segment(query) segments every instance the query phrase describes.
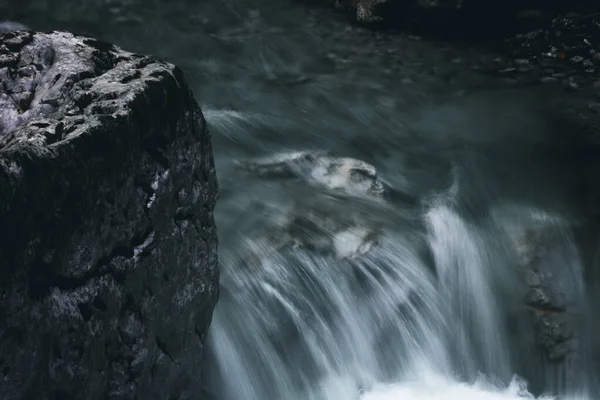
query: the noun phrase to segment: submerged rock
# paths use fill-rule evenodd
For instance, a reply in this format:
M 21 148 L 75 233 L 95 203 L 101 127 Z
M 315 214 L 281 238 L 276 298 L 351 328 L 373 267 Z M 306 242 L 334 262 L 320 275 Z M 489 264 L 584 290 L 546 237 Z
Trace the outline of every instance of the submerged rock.
M 348 210 L 344 213 L 330 206 L 308 207 L 297 204 L 289 209 L 284 209 L 259 205 L 255 208 L 262 210 L 262 219 L 268 223 L 262 228 L 244 233 L 245 252 L 242 257 L 245 263 L 260 263 L 262 259 L 288 247 L 293 248 L 297 247 L 306 249 L 320 254 L 329 255 L 342 259 L 351 259 L 366 254 L 377 244 L 380 228 L 378 224 L 356 210 L 352 211 Z
M 353 196 L 363 196 L 373 198 L 383 198 L 386 189 L 376 170 L 372 165 L 356 159 L 350 158 L 336 157 L 326 152 L 314 151 L 297 151 L 299 152 L 280 153 L 272 156 L 239 163 L 242 168 L 255 173 L 264 178 L 278 178 L 299 179 L 313 186 L 320 187 L 324 189 Z
M 380 225 L 374 215 L 367 215 L 361 207 L 367 207 L 366 203 L 361 203 L 360 199 L 371 201 L 371 206 L 383 206 L 387 197 L 395 193 L 382 182 L 374 166 L 353 158 L 337 157 L 323 151 L 298 151 L 278 154 L 239 163 L 239 167 L 245 171 L 258 175 L 261 179 L 290 181 L 320 189 L 322 193 L 317 192 L 310 196 L 295 199 L 287 206 L 278 205 L 266 206 L 265 204 L 255 205 L 249 213 L 263 212 L 261 221 L 266 222 L 266 227 L 258 230 L 251 229 L 243 236 L 246 243 L 246 252 L 243 263 L 260 263 L 262 259 L 288 247 L 300 247 L 316 253 L 333 256 L 342 259 L 350 259 L 366 254 L 377 242 Z M 332 194 L 343 194 L 342 198 L 331 197 Z
M 534 334 L 534 340 L 546 360 L 553 362 L 563 362 L 574 350 L 570 341 L 572 337 L 570 324 L 573 322 L 567 313 L 575 310 L 568 310 L 566 296 L 562 291 L 553 271 L 549 269 L 545 260 L 550 254 L 551 248 L 562 245 L 556 242 L 556 234 L 551 227 L 545 227 L 527 228 L 513 231 L 513 238 L 520 271 L 525 280 L 527 289 L 523 299 L 530 312 Z
M 180 69 L 145 55 L 131 54 L 107 43 L 62 32 L 45 34 L 20 31 L 0 36 L 0 205 L 0 397 L 7 400 L 30 399 L 129 399 L 202 398 L 199 380 L 203 343 L 218 295 L 217 242 L 213 213 L 217 192 L 210 137 L 206 124 Z

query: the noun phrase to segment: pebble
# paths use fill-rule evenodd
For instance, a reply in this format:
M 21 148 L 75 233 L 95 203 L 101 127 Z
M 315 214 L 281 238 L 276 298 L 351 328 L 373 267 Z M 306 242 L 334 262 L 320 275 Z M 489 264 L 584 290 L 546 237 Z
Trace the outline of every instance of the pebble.
M 531 62 L 527 59 L 515 59 L 514 61 L 516 65 L 522 66 L 525 65 L 529 65 L 530 63 Z
M 597 113 L 598 114 L 600 114 L 600 103 L 589 103 L 588 106 L 589 109 Z
M 578 84 L 577 83 L 573 81 L 569 81 L 566 85 L 567 89 L 574 90 L 578 90 L 579 88 Z
M 573 63 L 581 63 L 584 59 L 583 57 L 579 56 L 575 56 L 570 59 L 570 61 Z

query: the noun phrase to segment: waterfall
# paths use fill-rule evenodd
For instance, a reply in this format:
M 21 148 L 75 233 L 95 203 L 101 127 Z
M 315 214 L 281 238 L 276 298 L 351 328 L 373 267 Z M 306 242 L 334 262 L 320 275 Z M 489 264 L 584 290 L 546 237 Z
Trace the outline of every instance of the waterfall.
M 548 231 L 561 227 L 552 251 L 543 262 L 563 265 L 559 281 L 567 284 L 566 293 L 584 293 L 577 253 L 560 221 L 535 217 L 540 212 L 530 207 L 498 208 L 480 223 L 462 215 L 455 201 L 440 197 L 425 207 L 417 221 L 395 221 L 384 228 L 376 245 L 365 254 L 348 259 L 293 246 L 276 251 L 267 251 L 263 243 L 253 249 L 261 255 L 241 264 L 239 247 L 222 256 L 223 294 L 215 314 L 209 340 L 213 362 L 222 378 L 218 384 L 218 398 L 230 400 L 293 400 L 297 399 L 332 400 L 476 399 L 481 400 L 535 398 L 526 388 L 526 382 L 514 375 L 519 360 L 511 360 L 516 348 L 506 323 L 507 315 L 519 309 L 526 287 L 520 282 L 516 259 L 519 253 L 512 230 L 541 226 Z M 583 388 L 584 372 L 578 381 Z

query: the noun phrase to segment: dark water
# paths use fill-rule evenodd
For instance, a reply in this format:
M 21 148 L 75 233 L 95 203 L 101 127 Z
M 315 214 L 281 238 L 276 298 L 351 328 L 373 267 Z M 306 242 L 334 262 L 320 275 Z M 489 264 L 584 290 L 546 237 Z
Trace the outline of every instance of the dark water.
M 555 138 L 565 134 L 547 119 L 554 98 L 565 95 L 561 88 L 516 85 L 508 80 L 476 72 L 496 63 L 494 54 L 483 48 L 427 40 L 402 34 L 377 34 L 349 25 L 344 17 L 328 9 L 310 8 L 292 0 L 102 1 L 30 1 L 17 7 L 0 6 L 0 15 L 40 30 L 64 29 L 112 41 L 129 50 L 155 54 L 179 65 L 185 72 L 211 128 L 222 194 L 218 211 L 224 293 L 213 324 L 207 383 L 216 398 L 231 400 L 353 399 L 364 389 L 368 399 L 509 399 L 529 396 L 515 387 L 505 389 L 515 373 L 530 381 L 532 390 L 585 399 L 596 398 L 595 366 L 592 353 L 589 297 L 593 294 L 583 279 L 584 266 L 574 244 L 570 226 L 581 219 L 579 170 L 567 148 L 557 148 Z M 513 268 L 519 251 L 514 247 L 513 232 L 528 229 L 545 231 L 555 239 L 543 262 L 548 265 L 576 313 L 577 355 L 561 366 L 546 366 L 537 360 L 520 298 L 525 289 Z M 310 186 L 255 179 L 235 168 L 234 161 L 286 151 L 328 149 L 340 156 L 357 158 L 375 166 L 383 180 L 401 195 L 385 203 L 336 197 Z M 304 206 L 337 218 L 360 214 L 363 226 L 379 225 L 382 233 L 378 244 L 369 253 L 347 260 L 298 249 L 266 254 L 262 247 L 252 265 L 239 260 L 252 232 L 266 228 L 276 215 L 294 215 Z M 396 383 L 389 394 L 377 388 L 381 383 Z

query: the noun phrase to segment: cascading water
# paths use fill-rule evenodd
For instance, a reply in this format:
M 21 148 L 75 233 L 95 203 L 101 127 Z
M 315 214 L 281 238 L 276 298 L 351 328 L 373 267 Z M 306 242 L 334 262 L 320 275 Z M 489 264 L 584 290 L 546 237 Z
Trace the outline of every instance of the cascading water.
M 471 226 L 462 219 L 456 211 L 444 204 L 438 204 L 430 209 L 426 214 L 429 230 L 429 240 L 439 278 L 438 289 L 441 296 L 450 306 L 451 311 L 455 314 L 455 327 L 457 338 L 464 342 L 462 346 L 470 346 L 471 350 L 467 354 L 478 354 L 481 362 L 476 364 L 464 363 L 462 367 L 472 374 L 479 369 L 505 377 L 509 374 L 508 362 L 502 323 L 499 317 L 498 300 L 494 295 L 490 273 L 492 267 L 497 267 L 492 260 L 495 254 L 491 256 L 482 239 L 483 235 L 476 226 Z
M 357 59 L 344 75 L 319 75 L 318 82 L 292 91 L 292 84 L 254 91 L 269 99 L 270 109 L 239 101 L 237 108 L 204 106 L 220 155 L 217 159 L 223 193 L 216 217 L 219 224 L 223 291 L 209 336 L 207 367 L 212 370 L 207 382 L 216 400 L 296 400 L 513 399 L 557 395 L 564 399 L 595 400 L 598 386 L 593 377 L 598 368 L 592 356 L 588 285 L 583 285 L 583 266 L 571 232 L 576 220 L 567 216 L 570 170 L 545 153 L 552 130 L 533 110 L 544 93 L 481 92 L 461 100 L 454 96 L 424 99 L 422 85 L 400 85 L 379 76 L 380 66 L 368 66 Z M 344 162 L 320 164 L 297 151 L 305 148 L 334 151 L 341 157 L 354 157 L 374 164 L 393 194 L 384 200 L 349 192 L 341 197 L 334 187 L 356 183 L 326 176 L 332 168 L 346 169 Z M 252 67 L 284 76 L 288 58 L 314 59 L 313 49 L 288 45 L 289 34 L 280 48 L 272 47 Z M 233 167 L 235 161 L 287 152 L 292 151 L 292 167 L 279 165 L 259 179 Z M 565 298 L 548 300 L 545 285 L 532 282 L 531 274 Z M 331 40 L 324 34 L 315 49 L 325 43 L 346 43 L 340 35 Z M 404 43 L 402 50 L 410 61 L 410 44 Z M 251 169 L 259 175 L 265 172 L 255 165 Z
M 528 359 L 513 342 L 518 342 L 507 326 L 508 317 L 515 313 L 525 320 L 523 300 L 526 289 L 517 266 L 525 251 L 536 252 L 535 244 L 518 236 L 518 232 L 533 229 L 555 235 L 558 240 L 543 262 L 561 267 L 558 280 L 582 313 L 584 301 L 581 264 L 564 220 L 529 206 L 496 207 L 482 221 L 476 222 L 462 215 L 457 197 L 460 191 L 456 182 L 447 193 L 441 193 L 424 203 L 416 219 L 394 216 L 383 222 L 377 243 L 365 253 L 344 258 L 292 246 L 276 251 L 260 245 L 252 247 L 252 262 L 239 263 L 245 256 L 241 244 L 246 233 L 238 223 L 238 245 L 233 252 L 223 252 L 223 294 L 212 325 L 209 345 L 214 363 L 223 379 L 218 381 L 216 398 L 229 400 L 256 399 L 372 400 L 459 399 L 491 400 L 533 398 L 524 381 L 514 375 L 516 365 Z M 589 399 L 590 383 L 583 374 L 566 373 L 569 377 L 560 385 L 545 390 L 555 390 L 565 399 Z M 258 213 L 250 217 L 252 226 L 270 218 L 269 214 Z M 381 205 L 375 202 L 366 206 L 374 217 Z M 585 328 L 581 325 L 579 335 L 586 336 Z M 578 352 L 587 350 L 579 345 Z

